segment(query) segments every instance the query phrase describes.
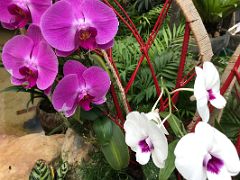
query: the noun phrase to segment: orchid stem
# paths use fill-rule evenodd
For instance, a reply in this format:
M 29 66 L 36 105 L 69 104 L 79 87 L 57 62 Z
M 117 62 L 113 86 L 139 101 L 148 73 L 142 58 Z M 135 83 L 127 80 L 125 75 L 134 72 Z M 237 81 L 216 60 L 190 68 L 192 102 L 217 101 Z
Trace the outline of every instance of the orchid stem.
M 161 88 L 161 93 L 158 98 L 154 105 L 155 106 L 153 106 L 151 111 L 154 111 L 158 103 L 162 97 L 164 92 L 164 90 L 165 89 Z
M 123 87 L 119 79 L 118 78 L 117 74 L 113 66 L 108 57 L 107 53 L 103 50 L 102 51 L 103 55 L 105 60 L 106 60 L 107 64 L 111 70 L 113 74 L 113 76 L 120 91 L 122 101 L 124 108 L 126 112 L 127 115 L 129 112 L 127 101 L 126 95 Z
M 179 88 L 177 89 L 173 90 L 175 91 L 170 92 L 170 94 L 173 94 L 180 91 L 187 91 L 194 92 L 194 89 L 190 88 Z

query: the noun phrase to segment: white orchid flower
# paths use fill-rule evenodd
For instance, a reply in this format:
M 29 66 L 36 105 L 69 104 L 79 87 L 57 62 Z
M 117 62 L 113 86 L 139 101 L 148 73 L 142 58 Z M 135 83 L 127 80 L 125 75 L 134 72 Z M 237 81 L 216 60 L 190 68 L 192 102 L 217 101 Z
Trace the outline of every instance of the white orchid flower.
M 146 114 L 137 112 L 138 111 L 135 111 L 131 112 L 127 115 L 126 120 L 124 124 L 124 129 L 126 133 L 125 136 L 125 140 L 127 145 L 135 152 L 136 152 L 136 161 L 141 164 L 143 165 L 147 164 L 150 159 L 150 156 L 152 156 L 152 159 L 155 165 L 160 168 L 163 168 L 168 154 L 168 145 L 166 136 L 164 135 L 164 131 L 160 128 L 157 125 L 154 121 L 150 121 L 147 117 Z
M 216 129 L 212 127 L 208 124 L 204 122 L 199 122 L 196 127 L 195 133 L 190 133 L 184 136 L 178 143 L 175 149 L 174 153 L 176 157 L 175 162 L 176 167 L 181 174 L 188 180 L 206 180 L 207 178 L 210 180 L 230 180 L 232 175 L 233 176 L 238 174 L 240 170 L 240 161 L 236 150 L 234 146 L 230 140 L 226 136 Z
M 194 67 L 197 75 L 194 86 L 194 95 L 197 101 L 197 110 L 199 114 L 203 121 L 207 122 L 209 119 L 210 114 L 209 116 L 208 100 L 215 107 L 219 109 L 221 109 L 226 105 L 226 101 L 222 95 L 220 93 L 220 81 L 218 72 L 214 65 L 210 62 L 204 62 L 203 64 L 203 68 L 198 67 Z

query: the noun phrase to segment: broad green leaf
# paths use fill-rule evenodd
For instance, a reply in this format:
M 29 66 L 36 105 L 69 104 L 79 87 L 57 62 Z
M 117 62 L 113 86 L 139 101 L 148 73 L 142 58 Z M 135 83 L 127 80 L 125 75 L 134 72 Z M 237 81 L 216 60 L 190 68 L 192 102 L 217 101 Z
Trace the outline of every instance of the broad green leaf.
M 167 120 L 171 128 L 176 136 L 180 138 L 186 134 L 187 133 L 181 120 L 179 120 L 176 116 L 172 114 L 168 119 L 169 120 Z M 165 118 L 169 113 L 167 112 L 161 112 L 160 115 L 161 116 Z
M 174 165 L 175 159 L 174 150 L 178 142 L 178 140 L 177 140 L 173 141 L 173 142 L 169 144 L 168 151 L 168 156 L 165 162 L 165 167 L 162 169 L 160 169 L 159 176 L 159 180 L 168 180 L 175 168 L 175 163 Z
M 112 123 L 113 128 L 112 130 L 113 132 L 112 137 L 108 144 L 103 145 L 102 144 L 101 149 L 107 161 L 113 169 L 118 170 L 122 169 L 127 167 L 129 162 L 129 156 L 128 147 L 125 143 L 125 138 L 123 133 L 120 128 L 116 125 Z
M 97 139 L 97 140 L 100 144 L 101 145 L 105 145 L 109 143 L 111 141 L 113 133 L 113 127 L 112 127 L 113 125 L 111 121 L 106 117 L 101 117 L 103 118 L 99 118 L 99 119 L 94 121 L 93 128 L 95 132 Z

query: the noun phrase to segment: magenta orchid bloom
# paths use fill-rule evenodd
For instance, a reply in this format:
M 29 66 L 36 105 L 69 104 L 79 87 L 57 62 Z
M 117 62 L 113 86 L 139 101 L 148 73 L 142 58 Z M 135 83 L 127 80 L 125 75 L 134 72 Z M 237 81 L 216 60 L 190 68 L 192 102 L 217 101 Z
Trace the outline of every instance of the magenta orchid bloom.
M 91 110 L 90 103 L 97 104 L 97 105 L 102 104 L 106 101 L 106 94 L 110 87 L 111 82 L 108 74 L 102 69 L 96 66 L 93 66 L 89 68 L 86 67 L 79 62 L 74 60 L 68 60 L 64 65 L 63 71 L 64 77 L 58 84 L 53 92 L 52 101 L 54 107 L 57 111 L 62 112 L 68 117 L 73 115 L 78 106 L 81 106 L 85 111 Z
M 16 36 L 11 39 L 4 45 L 2 54 L 2 58 L 3 64 L 12 77 L 12 84 L 17 85 L 23 85 L 27 88 L 33 88 L 36 84 L 39 89 L 44 90 L 51 86 L 54 81 L 56 76 L 58 72 L 58 62 L 57 57 L 54 52 L 51 48 L 42 37 L 40 29 L 37 25 L 31 25 L 28 30 L 27 35 L 20 35 Z
M 40 19 L 42 15 L 47 8 L 51 6 L 52 2 L 51 0 L 0 0 L 0 22 L 1 20 L 3 28 L 12 29 L 21 28 L 25 26 L 27 23 L 31 22 L 36 24 L 40 24 Z
M 57 2 L 52 6 L 43 14 L 40 25 L 43 33 L 44 37 L 52 47 L 56 48 L 58 55 L 63 56 L 68 56 L 73 52 L 80 47 L 85 49 L 90 50 L 97 48 L 107 49 L 113 45 L 113 39 L 117 32 L 119 23 L 115 14 L 113 10 L 105 4 L 99 0 L 62 0 Z

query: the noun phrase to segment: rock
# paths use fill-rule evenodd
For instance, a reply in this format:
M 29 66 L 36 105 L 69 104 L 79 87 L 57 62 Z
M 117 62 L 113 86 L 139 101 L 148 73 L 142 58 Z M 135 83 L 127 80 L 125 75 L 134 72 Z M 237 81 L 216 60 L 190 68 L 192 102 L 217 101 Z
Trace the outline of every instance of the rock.
M 83 160 L 86 161 L 90 160 L 88 155 L 90 151 L 91 153 L 92 147 L 92 145 L 90 144 L 85 143 L 82 137 L 81 137 L 73 130 L 69 128 L 66 133 L 64 143 L 62 147 L 62 154 L 61 152 L 62 159 L 63 161 L 67 161 L 71 166 L 73 166 L 81 164 Z
M 46 162 L 50 162 L 60 156 L 61 150 L 62 145 L 64 140 L 64 135 L 60 135 L 46 136 L 42 134 L 39 133 L 35 134 L 31 134 L 20 137 L 10 136 L 4 135 L 0 135 L 0 179 L 13 180 L 28 180 L 31 170 L 35 163 L 38 159 L 42 159 L 46 161 Z

